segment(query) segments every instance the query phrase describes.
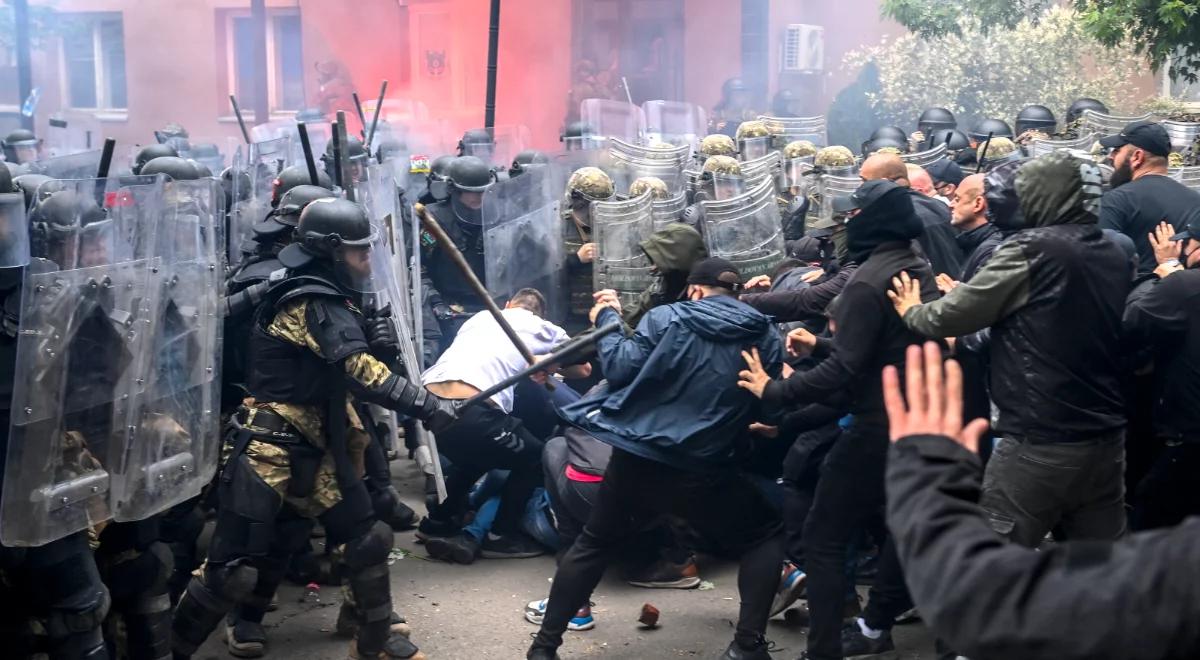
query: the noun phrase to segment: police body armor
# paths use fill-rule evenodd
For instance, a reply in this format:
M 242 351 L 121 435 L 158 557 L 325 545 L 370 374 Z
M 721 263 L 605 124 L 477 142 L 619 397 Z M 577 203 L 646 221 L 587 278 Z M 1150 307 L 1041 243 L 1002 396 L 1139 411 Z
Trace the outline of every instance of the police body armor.
M 445 250 L 459 250 L 472 270 L 481 281 L 485 281 L 486 275 L 485 250 L 483 233 L 480 227 L 473 227 L 459 221 L 454 212 L 449 199 L 426 208 L 426 212 L 431 213 L 454 245 L 429 244 L 423 255 L 423 266 L 434 287 L 440 294 L 444 303 L 451 306 L 460 305 L 466 311 L 472 312 L 484 310 L 484 304 L 475 291 L 463 278 L 461 272 Z M 427 233 L 423 233 L 422 241 L 434 240 Z

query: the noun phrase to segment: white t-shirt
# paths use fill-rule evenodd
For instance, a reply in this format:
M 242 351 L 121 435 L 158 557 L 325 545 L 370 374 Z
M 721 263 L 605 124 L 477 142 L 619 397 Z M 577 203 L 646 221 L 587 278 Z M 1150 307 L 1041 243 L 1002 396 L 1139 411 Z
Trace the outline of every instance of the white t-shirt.
M 422 383 L 426 385 L 451 381 L 462 381 L 482 391 L 527 368 L 527 363 L 489 312 L 485 311 L 476 314 L 465 322 L 451 345 L 435 364 L 422 374 Z M 503 315 L 529 350 L 535 355 L 545 355 L 570 338 L 563 329 L 523 308 L 502 309 Z M 507 414 L 512 412 L 515 387 L 510 387 L 491 397 Z

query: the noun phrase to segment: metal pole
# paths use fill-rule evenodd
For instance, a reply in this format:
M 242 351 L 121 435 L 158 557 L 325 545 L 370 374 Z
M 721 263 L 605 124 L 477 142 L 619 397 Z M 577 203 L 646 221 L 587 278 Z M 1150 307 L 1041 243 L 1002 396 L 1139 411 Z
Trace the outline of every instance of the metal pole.
M 352 93 L 352 97 L 355 107 L 357 115 L 360 121 L 361 129 L 360 134 L 364 141 L 367 139 L 367 124 L 359 96 L 356 91 Z
M 315 186 L 319 185 L 319 178 L 306 125 L 304 122 L 298 122 L 297 127 L 308 173 L 310 178 L 311 184 Z
M 254 78 L 254 102 L 255 124 L 261 124 L 269 121 L 269 94 L 267 66 L 267 49 L 266 42 L 267 20 L 265 0 L 251 0 L 251 12 L 253 27 L 253 40 L 252 51 Z
M 231 94 L 229 97 L 231 104 L 245 142 L 248 146 L 252 141 L 235 95 Z
M 382 82 L 378 99 L 374 110 L 372 120 L 366 138 L 365 148 L 369 151 L 373 148 L 373 140 L 377 126 L 377 124 L 388 86 L 388 82 L 385 78 Z
M 484 128 L 492 129 L 495 124 L 496 83 L 497 69 L 500 11 L 501 4 L 499 0 L 491 0 L 489 28 L 488 62 L 487 67 L 487 86 L 485 108 Z
M 18 93 L 19 97 L 18 104 L 22 104 L 28 99 L 32 92 L 31 45 L 28 6 L 28 0 L 12 0 L 16 37 L 15 49 L 16 53 Z M 33 130 L 34 126 L 34 117 L 21 114 L 20 119 L 22 128 Z
M 343 191 L 347 200 L 352 202 L 356 201 L 354 188 L 355 182 L 351 173 L 351 166 L 348 151 L 348 142 L 345 111 L 337 111 L 337 125 L 336 129 L 338 136 L 337 151 Z

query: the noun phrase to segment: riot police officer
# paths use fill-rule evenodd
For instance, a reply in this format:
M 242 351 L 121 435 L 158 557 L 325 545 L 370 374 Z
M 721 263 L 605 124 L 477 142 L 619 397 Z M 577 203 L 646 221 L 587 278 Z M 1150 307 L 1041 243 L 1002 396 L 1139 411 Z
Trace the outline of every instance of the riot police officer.
M 584 121 L 573 121 L 566 124 L 560 136 L 560 140 L 565 151 L 575 151 L 602 148 L 605 139 L 597 134 L 596 128 Z
M 326 198 L 311 202 L 300 215 L 296 241 L 278 255 L 289 275 L 270 291 L 256 313 L 250 338 L 247 399 L 233 419 L 233 450 L 219 478 L 220 504 L 211 548 L 202 574 L 191 581 L 176 611 L 172 633 L 175 658 L 189 658 L 235 604 L 261 597 L 259 565 L 305 539 L 308 519 L 318 518 L 326 529 L 328 544 L 338 549 L 359 622 L 351 658 L 424 658 L 412 643 L 391 631 L 391 599 L 387 563 L 394 533 L 385 523 L 376 520 L 361 473 L 368 436 L 348 398 L 417 416 L 437 432 L 455 418 L 452 406 L 391 371 L 379 358 L 397 349 L 393 326 L 362 315 L 362 293 L 370 288 L 372 226 L 363 208 L 345 200 Z
M 782 178 L 781 185 L 777 186 L 780 191 L 776 198 L 782 220 L 785 240 L 797 240 L 805 234 L 805 221 L 809 205 L 807 193 L 807 179 L 818 149 L 811 141 L 797 140 L 786 144 L 781 153 L 783 158 L 781 170 Z
M 550 163 L 549 157 L 544 153 L 538 150 L 528 149 L 517 153 L 508 171 L 509 178 L 515 177 L 525 172 L 531 166 L 545 165 Z
M 492 164 L 496 145 L 495 139 L 490 131 L 486 129 L 471 129 L 464 132 L 457 146 L 457 156 L 474 156 L 488 164 Z
M 31 131 L 27 129 L 15 129 L 2 139 L 0 143 L 6 161 L 18 164 L 23 164 L 35 161 L 40 158 L 41 140 Z
M 931 136 L 938 131 L 953 129 L 957 128 L 957 121 L 953 113 L 949 109 L 938 107 L 932 107 L 924 110 L 918 119 L 917 126 L 920 133 L 927 138 Z
M 744 183 L 740 162 L 731 157 L 718 155 L 709 157 L 704 163 L 698 185 L 690 204 L 683 212 L 681 221 L 703 234 L 703 225 L 704 213 L 702 201 L 723 200 L 737 195 L 744 191 Z
M 340 181 L 340 187 L 349 188 L 364 178 L 369 155 L 361 140 L 357 136 L 347 135 L 346 153 L 349 161 L 346 168 L 350 175 L 351 181 Z M 339 180 L 340 174 L 335 171 L 335 145 L 331 139 L 327 144 L 325 153 L 320 157 L 325 174 L 329 177 L 329 181 L 321 181 L 320 185 L 325 186 L 330 182 Z M 311 183 L 311 179 L 305 173 L 303 182 Z
M 419 196 L 417 201 L 425 206 L 429 206 L 447 199 L 449 192 L 446 173 L 449 166 L 457 157 L 450 155 L 443 155 L 436 158 L 430 163 L 429 170 L 426 176 L 426 188 Z
M 596 245 L 593 241 L 591 202 L 611 199 L 615 193 L 614 184 L 608 174 L 596 167 L 582 167 L 573 172 L 568 181 L 564 197 L 563 210 L 565 229 L 564 244 L 567 257 L 567 267 L 569 306 L 569 315 L 563 327 L 570 333 L 576 333 L 590 326 L 588 314 L 593 304 L 593 264 L 596 254 Z
M 1082 118 L 1085 110 L 1091 110 L 1098 113 L 1105 114 L 1109 114 L 1109 109 L 1104 103 L 1096 99 L 1088 97 L 1081 97 L 1073 102 L 1069 107 L 1066 114 L 1065 120 L 1068 125 L 1072 124 Z
M 759 114 L 751 108 L 751 89 L 741 77 L 732 77 L 723 83 L 721 100 L 714 106 L 712 115 L 709 121 L 709 133 L 720 133 L 733 137 L 742 121 L 753 119 Z
M 765 122 L 756 119 L 745 121 L 740 123 L 735 133 L 735 140 L 737 145 L 739 159 L 743 161 L 753 160 L 766 155 L 770 149 L 772 136 Z
M 426 208 L 454 244 L 442 246 L 429 232 L 422 232 L 422 285 L 428 305 L 441 330 L 443 351 L 452 342 L 459 326 L 472 314 L 484 309 L 484 303 L 464 278 L 447 251 L 459 250 L 481 283 L 485 278 L 485 270 L 482 228 L 482 195 L 494 182 L 494 174 L 488 164 L 473 156 L 463 156 L 456 159 L 447 167 L 448 199 Z
M 149 162 L 157 158 L 164 157 L 176 157 L 179 155 L 175 148 L 167 144 L 156 144 L 146 146 L 139 150 L 135 157 L 133 164 L 131 168 L 133 174 L 138 175 L 142 174 L 143 167 Z
M 317 183 L 313 183 L 306 166 L 290 166 L 281 170 L 272 183 L 271 208 L 277 207 L 283 195 L 293 188 L 304 185 L 317 186 L 331 191 L 334 185 L 329 175 L 322 171 L 318 171 Z
M 1011 139 L 1014 137 L 1012 128 L 1003 120 L 994 118 L 986 118 L 977 123 L 968 133 L 973 143 L 974 147 L 987 140 L 990 133 L 993 137 L 1005 137 Z
M 1057 126 L 1057 121 L 1052 111 L 1044 105 L 1028 105 L 1020 111 L 1016 117 L 1015 126 L 1017 138 L 1023 137 L 1027 131 L 1036 130 L 1048 135 L 1054 133 Z

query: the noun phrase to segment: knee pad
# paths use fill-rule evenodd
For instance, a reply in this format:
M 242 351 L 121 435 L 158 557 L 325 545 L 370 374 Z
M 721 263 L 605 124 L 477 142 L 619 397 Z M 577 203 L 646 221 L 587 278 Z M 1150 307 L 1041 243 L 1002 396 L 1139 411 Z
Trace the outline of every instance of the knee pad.
M 108 660 L 108 653 L 102 632 L 98 626 L 91 630 L 76 634 L 64 639 L 52 639 L 49 645 L 47 656 L 52 660 Z
M 178 605 L 172 623 L 172 649 L 176 655 L 190 656 L 194 653 L 236 603 L 246 599 L 253 589 L 257 580 L 258 570 L 244 562 L 235 565 L 207 566 L 202 577 L 192 579 Z
M 394 533 L 388 525 L 381 521 L 375 521 L 366 533 L 346 544 L 343 560 L 352 572 L 361 568 L 386 562 L 389 553 L 393 546 Z
M 144 551 L 139 552 L 108 567 L 104 576 L 113 598 L 119 605 L 125 599 L 165 593 L 167 581 L 173 569 L 174 559 L 168 547 L 163 542 L 153 542 Z
M 111 603 L 108 592 L 101 583 L 89 593 L 76 595 L 70 604 L 53 604 L 45 623 L 47 635 L 52 640 L 66 640 L 73 637 L 85 636 L 91 630 L 99 634 L 101 625 L 108 613 Z

